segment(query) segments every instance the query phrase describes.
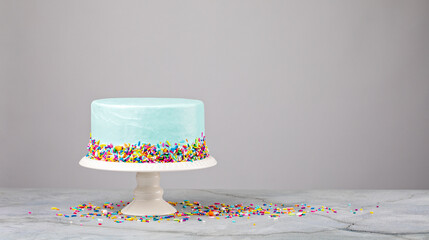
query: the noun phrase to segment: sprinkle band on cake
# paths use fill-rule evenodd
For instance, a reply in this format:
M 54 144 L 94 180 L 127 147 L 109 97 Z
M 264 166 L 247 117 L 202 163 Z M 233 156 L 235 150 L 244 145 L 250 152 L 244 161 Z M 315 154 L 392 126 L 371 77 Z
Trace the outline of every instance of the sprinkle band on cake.
M 204 159 L 210 155 L 206 145 L 205 136 L 200 137 L 191 142 L 186 139 L 183 143 L 174 143 L 172 144 L 168 141 L 159 144 L 141 143 L 140 141 L 136 144 L 130 144 L 126 143 L 122 145 L 104 144 L 100 144 L 100 140 L 93 139 L 90 135 L 90 140 L 88 146 L 88 153 L 86 156 L 92 159 L 103 161 L 114 162 L 143 163 L 162 163 L 185 162 L 191 162 Z

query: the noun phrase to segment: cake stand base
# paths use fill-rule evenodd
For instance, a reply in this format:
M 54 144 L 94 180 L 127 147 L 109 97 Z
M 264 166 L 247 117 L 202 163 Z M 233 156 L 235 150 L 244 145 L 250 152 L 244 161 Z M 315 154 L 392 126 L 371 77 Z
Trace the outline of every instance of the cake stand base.
M 160 172 L 138 172 L 136 176 L 137 182 L 137 186 L 134 191 L 134 200 L 127 206 L 120 211 L 125 215 L 140 216 L 146 216 L 174 214 L 177 210 L 173 206 L 169 204 L 162 198 L 163 194 L 163 189 L 159 186 L 160 180 Z

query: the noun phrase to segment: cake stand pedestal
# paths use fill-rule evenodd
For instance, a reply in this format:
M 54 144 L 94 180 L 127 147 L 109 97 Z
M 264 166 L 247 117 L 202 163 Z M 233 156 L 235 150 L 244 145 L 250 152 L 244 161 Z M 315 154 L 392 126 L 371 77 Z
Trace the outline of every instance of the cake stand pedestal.
M 120 211 L 125 215 L 140 216 L 149 216 L 173 214 L 178 211 L 174 207 L 167 203 L 163 198 L 163 190 L 160 186 L 160 172 L 176 171 L 195 170 L 215 166 L 217 163 L 213 157 L 210 156 L 204 159 L 192 162 L 160 163 L 136 163 L 110 162 L 95 160 L 85 157 L 80 160 L 79 164 L 84 167 L 100 170 L 131 172 L 136 172 L 137 186 L 134 191 L 134 200 Z

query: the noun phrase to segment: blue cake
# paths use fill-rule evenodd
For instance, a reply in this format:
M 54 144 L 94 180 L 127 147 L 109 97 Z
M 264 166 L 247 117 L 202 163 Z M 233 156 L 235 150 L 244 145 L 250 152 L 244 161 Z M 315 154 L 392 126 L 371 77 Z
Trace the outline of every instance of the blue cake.
M 202 101 L 197 100 L 174 98 L 111 98 L 109 99 L 101 99 L 93 101 L 91 105 L 91 133 L 87 157 L 97 160 L 113 162 L 154 163 L 185 162 L 201 160 L 209 156 L 204 133 L 204 105 Z

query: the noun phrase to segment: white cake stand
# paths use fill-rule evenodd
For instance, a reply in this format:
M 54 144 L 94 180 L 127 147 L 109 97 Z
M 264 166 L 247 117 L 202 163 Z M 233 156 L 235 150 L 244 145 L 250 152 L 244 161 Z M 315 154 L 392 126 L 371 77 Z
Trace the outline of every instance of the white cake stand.
M 137 186 L 134 191 L 134 200 L 120 211 L 125 215 L 138 216 L 149 216 L 173 214 L 177 211 L 174 207 L 167 203 L 163 198 L 163 190 L 160 186 L 160 172 L 195 170 L 215 166 L 218 162 L 212 157 L 210 156 L 204 159 L 192 162 L 160 163 L 136 163 L 110 162 L 95 160 L 85 157 L 80 160 L 79 164 L 84 167 L 100 170 L 118 171 L 127 172 L 136 172 Z

